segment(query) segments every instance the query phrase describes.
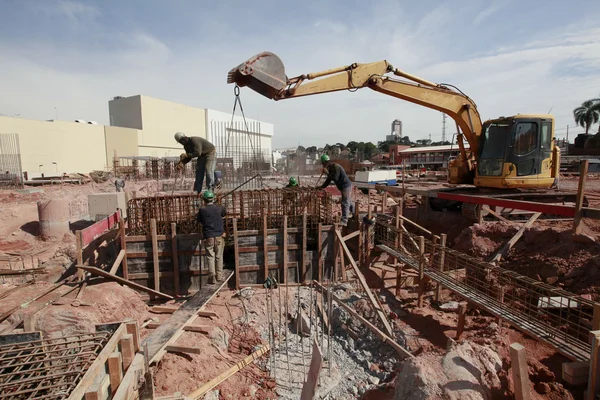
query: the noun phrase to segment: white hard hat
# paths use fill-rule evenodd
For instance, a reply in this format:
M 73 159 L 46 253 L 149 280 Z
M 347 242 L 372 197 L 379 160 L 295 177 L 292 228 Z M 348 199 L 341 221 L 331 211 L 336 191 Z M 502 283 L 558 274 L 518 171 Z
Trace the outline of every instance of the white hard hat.
M 181 132 L 176 132 L 178 133 L 175 133 L 174 137 L 177 142 L 180 142 L 181 139 L 187 136 L 185 134 Z

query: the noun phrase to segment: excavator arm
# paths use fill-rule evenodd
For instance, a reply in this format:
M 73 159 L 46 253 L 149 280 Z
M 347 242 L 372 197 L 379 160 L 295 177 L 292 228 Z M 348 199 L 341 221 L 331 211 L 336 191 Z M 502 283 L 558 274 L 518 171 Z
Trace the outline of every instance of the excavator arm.
M 476 152 L 482 128 L 482 122 L 475 103 L 468 97 L 457 90 L 419 78 L 395 68 L 385 60 L 366 64 L 356 64 L 290 78 L 285 75 L 285 69 L 279 57 L 272 53 L 264 52 L 253 57 L 230 71 L 228 75 L 228 83 L 235 83 L 240 86 L 247 86 L 268 98 L 279 100 L 299 97 L 345 90 L 353 91 L 366 87 L 381 93 L 445 113 L 455 121 L 457 126 L 460 155 L 454 163 L 455 183 L 470 183 L 474 174 L 473 156 L 466 153 L 463 141 L 463 136 L 470 145 L 471 153 Z M 394 77 L 405 78 L 401 80 Z

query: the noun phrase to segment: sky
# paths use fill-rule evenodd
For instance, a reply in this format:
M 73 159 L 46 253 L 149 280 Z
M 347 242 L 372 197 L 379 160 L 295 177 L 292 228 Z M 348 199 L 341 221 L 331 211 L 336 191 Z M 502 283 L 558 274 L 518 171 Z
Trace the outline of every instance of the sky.
M 586 99 L 600 96 L 600 1 L 527 0 L 403 1 L 308 0 L 295 7 L 292 2 L 269 0 L 95 0 L 0 0 L 0 114 L 32 119 L 91 120 L 108 125 L 108 99 L 140 94 L 199 107 L 231 112 L 234 102 L 233 85 L 226 84 L 227 71 L 259 52 L 270 51 L 282 58 L 289 77 L 351 64 L 386 60 L 398 68 L 433 82 L 453 84 L 475 101 L 483 120 L 520 113 L 554 113 L 557 138 L 565 138 L 568 124 L 571 139 L 584 129 L 575 127 L 571 111 Z M 239 95 L 247 117 L 275 124 L 274 147 L 317 146 L 339 142 L 384 140 L 394 119 L 403 120 L 403 134 L 415 139 L 442 140 L 442 113 L 362 88 L 354 93 L 346 91 L 279 101 L 270 100 L 244 87 Z M 455 132 L 453 120 L 447 119 L 447 136 Z

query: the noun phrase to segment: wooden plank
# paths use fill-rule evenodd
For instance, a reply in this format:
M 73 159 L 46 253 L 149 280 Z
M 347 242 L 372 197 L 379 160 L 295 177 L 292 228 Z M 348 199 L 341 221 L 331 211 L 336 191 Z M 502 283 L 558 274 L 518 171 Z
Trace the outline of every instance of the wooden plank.
M 268 277 L 269 275 L 268 260 L 268 245 L 267 241 L 268 237 L 267 232 L 267 214 L 263 215 L 263 229 L 262 233 L 263 245 L 262 244 L 264 262 L 263 263 L 263 277 L 265 281 Z
M 415 222 L 408 218 L 403 216 L 404 215 L 399 214 L 399 218 L 409 223 L 422 231 L 427 234 L 431 236 L 433 235 L 432 232 L 423 227 Z
M 115 275 L 119 267 L 125 256 L 125 250 L 121 249 L 119 253 L 110 270 L 109 273 Z
M 591 333 L 595 331 L 600 331 L 600 304 L 595 304 L 593 308 L 592 326 L 590 330 L 588 343 L 589 342 L 591 345 L 594 335 Z
M 125 334 L 121 339 L 119 343 L 123 360 L 122 359 L 123 365 L 123 369 L 126 371 L 131 364 L 135 355 L 133 340 L 133 334 Z
M 165 353 L 162 351 L 169 343 L 174 336 L 183 332 L 183 327 L 193 321 L 197 316 L 198 311 L 202 309 L 218 292 L 221 288 L 225 286 L 233 274 L 233 271 L 230 271 L 223 282 L 219 286 L 213 285 L 205 285 L 179 308 L 172 316 L 146 338 L 145 342 L 148 346 L 148 357 L 151 363 L 159 361 Z
M 234 267 L 235 275 L 235 286 L 238 291 L 240 288 L 240 281 L 239 270 L 240 266 L 239 253 L 238 234 L 237 225 L 237 220 L 235 217 L 233 220 L 233 229 L 234 251 L 234 259 L 235 263 Z M 243 205 L 240 198 L 241 206 L 243 210 Z
M 512 222 L 501 215 L 495 211 L 490 207 L 486 205 L 484 206 L 484 210 L 485 210 L 495 217 L 501 221 L 506 222 L 512 224 Z
M 581 225 L 582 215 L 582 210 L 585 193 L 586 177 L 587 177 L 589 162 L 588 160 L 582 160 L 580 164 L 580 174 L 575 207 L 575 211 L 573 225 L 573 234 L 580 234 L 582 229 Z
M 120 234 L 121 250 L 124 250 L 126 255 L 127 251 L 126 246 L 126 241 L 125 222 L 122 215 L 122 210 L 119 210 L 120 214 L 120 219 L 119 226 Z M 122 274 L 124 279 L 129 279 L 128 274 L 128 270 L 127 257 L 125 256 L 123 260 L 122 263 L 123 263 Z
M 262 346 L 262 347 L 219 375 L 203 385 L 199 388 L 187 396 L 187 397 L 195 400 L 200 398 L 209 391 L 242 369 L 251 364 L 270 350 L 269 344 Z
M 525 348 L 518 343 L 512 343 L 510 347 L 511 364 L 515 395 L 515 400 L 528 400 L 531 398 L 527 362 Z
M 197 315 L 201 317 L 208 317 L 210 318 L 219 316 L 214 312 L 212 311 L 202 310 L 197 312 Z
M 324 331 L 328 331 L 328 324 L 329 324 L 328 320 L 327 315 L 322 308 L 321 304 L 322 304 L 321 294 L 317 293 L 317 300 L 316 298 L 318 311 L 319 312 L 322 318 L 323 324 L 323 329 Z
M 194 332 L 198 333 L 209 334 L 209 329 L 210 331 L 211 327 L 204 325 L 185 325 L 183 328 L 184 331 Z
M 425 285 L 425 276 L 424 272 L 425 264 L 425 244 L 423 236 L 419 236 L 419 255 L 420 253 L 419 262 L 419 278 L 418 295 L 417 308 L 423 308 Z
M 356 264 L 346 244 L 342 239 L 340 231 L 336 229 L 335 233 L 337 237 L 341 244 L 345 254 L 356 275 L 372 306 L 376 311 L 380 320 L 383 324 L 387 333 L 391 337 L 393 337 L 393 331 L 391 326 L 385 315 L 384 311 L 380 309 L 373 294 L 370 289 L 366 281 L 364 276 Z
M 195 347 L 176 345 L 167 345 L 166 347 L 166 351 L 169 352 L 180 353 L 197 354 L 201 354 L 202 350 L 201 348 Z
M 400 354 L 411 358 L 415 356 L 396 342 L 389 336 L 375 326 L 359 314 L 335 295 L 332 293 L 330 293 L 331 298 L 338 303 L 339 306 L 343 308 L 354 317 L 362 323 L 381 339 L 386 343 L 396 350 Z M 314 281 L 314 285 L 322 291 L 323 295 L 328 294 L 328 290 L 324 287 L 318 282 Z
M 76 236 L 76 242 L 77 254 L 76 252 L 77 265 L 83 265 L 83 243 L 82 234 L 81 230 L 77 230 L 75 234 Z M 84 276 L 84 275 L 83 271 L 79 270 L 78 269 L 77 274 L 78 280 L 83 280 Z
M 159 263 L 158 254 L 157 228 L 156 219 L 152 218 L 150 227 L 152 239 L 153 268 L 154 276 L 154 290 L 160 291 Z
M 308 213 L 304 212 L 302 222 L 302 239 L 301 260 L 302 264 L 300 267 L 300 282 L 305 282 L 306 280 L 307 267 L 306 262 L 306 258 L 307 236 L 307 214 Z
M 180 292 L 179 269 L 178 245 L 177 240 L 176 227 L 176 223 L 172 222 L 171 225 L 171 233 L 172 255 L 173 272 L 174 284 L 175 296 L 178 296 Z
M 82 269 L 95 275 L 101 276 L 117 282 L 130 287 L 131 288 L 140 291 L 152 294 L 156 296 L 172 300 L 173 298 L 172 296 L 162 293 L 122 278 L 95 267 L 83 266 L 77 265 L 76 268 Z
M 322 224 L 320 223 L 318 224 L 317 237 L 317 260 L 318 258 L 317 267 L 317 276 L 319 281 L 322 281 L 322 274 L 323 256 L 323 252 L 322 239 L 323 241 L 322 232 Z
M 132 335 L 133 340 L 134 352 L 137 352 L 140 348 L 140 342 L 141 344 L 140 338 L 139 329 L 137 321 L 133 320 L 134 321 L 127 321 L 125 322 L 127 333 Z
M 583 207 L 581 211 L 581 214 L 582 218 L 596 219 L 600 219 L 600 209 L 595 208 Z
M 82 243 L 82 247 L 86 246 L 103 233 L 113 228 L 117 224 L 119 223 L 120 218 L 120 214 L 118 211 L 82 230 L 81 231 Z
M 319 381 L 319 377 L 321 370 L 323 362 L 323 358 L 321 350 L 317 342 L 317 336 L 313 340 L 313 346 L 311 362 L 306 380 L 302 388 L 300 400 L 313 400 L 315 396 L 317 386 Z
M 103 373 L 105 369 L 105 364 L 110 356 L 113 354 L 121 338 L 126 333 L 126 325 L 122 323 L 113 334 L 110 339 L 88 369 L 69 397 L 71 399 L 81 399 L 87 390 L 94 382 L 99 374 Z
M 592 342 L 590 358 L 590 363 L 588 379 L 587 400 L 594 400 L 599 393 L 600 395 L 600 331 L 592 331 L 593 338 Z
M 110 386 L 111 394 L 115 393 L 123 378 L 123 368 L 121 354 L 117 352 L 114 352 L 108 357 L 107 362 L 108 369 L 110 382 Z
M 156 305 L 158 306 L 153 306 L 149 311 L 153 313 L 171 313 L 171 314 L 178 310 L 180 307 L 180 305 Z
M 8 310 L 0 316 L 0 323 L 9 317 L 13 314 L 13 313 L 19 309 L 27 307 L 30 304 L 52 292 L 60 287 L 66 283 L 65 281 L 56 284 L 50 287 L 50 288 L 28 300 Z
M 526 229 L 530 228 L 533 224 L 541 215 L 539 212 L 534 214 L 519 230 L 516 234 L 503 245 L 500 248 L 491 258 L 490 261 L 495 263 L 499 262 L 522 236 Z
M 282 259 L 283 265 L 283 276 L 282 283 L 288 283 L 288 219 L 287 215 L 284 215 L 283 222 L 283 261 Z
M 345 241 L 347 241 L 353 238 L 358 236 L 360 233 L 360 231 L 358 230 L 355 231 L 347 235 L 343 236 L 342 240 Z

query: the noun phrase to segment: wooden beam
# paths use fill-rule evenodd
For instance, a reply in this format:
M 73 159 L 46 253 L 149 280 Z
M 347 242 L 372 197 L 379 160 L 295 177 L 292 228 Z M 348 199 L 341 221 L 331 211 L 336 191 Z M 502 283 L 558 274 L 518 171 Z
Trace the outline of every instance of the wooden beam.
M 360 231 L 358 230 L 355 231 L 347 235 L 343 236 L 342 240 L 345 241 L 347 241 L 353 238 L 358 236 L 360 233 Z
M 156 305 L 158 306 L 153 306 L 149 311 L 153 313 L 168 313 L 172 314 L 173 313 L 180 308 L 180 305 Z
M 408 218 L 403 216 L 404 215 L 399 215 L 399 218 L 409 223 L 422 231 L 427 234 L 431 236 L 433 235 L 431 231 L 430 231 L 413 221 Z
M 202 350 L 202 349 L 198 347 L 194 347 L 177 345 L 167 345 L 166 347 L 166 351 L 169 352 L 180 353 L 197 354 L 201 354 Z
M 440 272 L 444 272 L 446 246 L 447 236 L 446 234 L 441 234 L 440 237 L 440 244 L 441 248 L 438 268 Z M 436 302 L 440 302 L 441 301 L 442 293 L 442 286 L 438 282 L 436 286 L 436 291 L 435 298 Z
M 513 222 L 512 222 L 501 215 L 495 211 L 489 206 L 488 205 L 484 205 L 484 210 L 485 210 L 495 217 L 501 221 L 513 224 Z
M 140 342 L 141 344 L 140 338 L 139 329 L 137 321 L 133 320 L 134 321 L 127 321 L 125 322 L 127 333 L 132 335 L 133 346 L 134 348 L 134 352 L 137 352 L 140 348 Z
M 109 269 L 109 273 L 115 275 L 119 267 L 125 256 L 125 250 L 121 249 L 119 253 L 110 270 Z
M 464 330 L 466 320 L 467 304 L 465 303 L 461 303 L 458 307 L 458 319 L 456 335 L 456 340 L 459 340 Z
M 124 279 L 129 279 L 128 274 L 128 266 L 126 254 L 127 252 L 126 243 L 125 220 L 123 219 L 122 210 L 119 210 L 120 216 L 119 226 L 120 234 L 121 250 L 125 251 L 125 256 L 123 259 L 122 263 L 123 267 L 122 270 L 122 274 Z
M 328 331 L 328 324 L 329 324 L 328 320 L 327 315 L 322 308 L 321 304 L 322 302 L 323 301 L 319 298 L 323 295 L 317 293 L 317 299 L 316 299 L 318 311 L 320 314 L 322 318 L 323 324 L 323 329 L 324 331 Z
M 585 193 L 585 189 L 586 179 L 588 171 L 589 161 L 587 160 L 582 160 L 580 166 L 580 174 L 577 195 L 575 207 L 575 212 L 573 224 L 573 234 L 580 234 L 582 230 L 581 224 L 582 216 L 582 210 Z
M 340 299 L 332 293 L 330 295 L 333 300 L 337 302 L 339 306 L 343 308 L 354 317 L 364 324 L 368 328 L 381 339 L 388 344 L 393 348 L 400 354 L 407 357 L 413 358 L 415 356 L 396 342 L 389 336 L 372 324 L 367 320 L 346 304 Z M 324 294 L 328 294 L 328 290 L 319 283 L 315 281 L 314 285 L 321 290 Z
M 323 358 L 322 353 L 317 341 L 317 336 L 315 336 L 313 340 L 313 345 L 311 362 L 309 368 L 306 380 L 302 388 L 300 400 L 313 400 L 315 396 L 317 386 L 319 381 L 319 377 L 323 362 Z
M 599 393 L 600 395 L 600 331 L 592 331 L 591 333 L 593 336 L 591 348 L 588 382 L 587 395 L 586 400 L 594 400 Z
M 152 240 L 153 268 L 154 276 L 154 290 L 160 291 L 159 263 L 158 254 L 157 226 L 156 219 L 152 218 L 150 222 L 151 223 L 150 227 Z
M 197 315 L 201 317 L 208 317 L 210 318 L 219 316 L 215 313 L 216 312 L 206 310 L 202 310 L 198 312 Z
M 187 397 L 195 400 L 200 398 L 210 390 L 229 378 L 242 369 L 251 364 L 270 350 L 269 344 L 262 346 L 262 347 L 219 375 L 203 385 L 187 396 Z
M 239 272 L 240 274 L 239 268 L 240 270 L 239 249 L 238 238 L 237 219 L 233 218 L 233 229 L 234 251 L 234 260 L 235 280 L 235 284 L 236 290 L 240 290 L 240 277 Z M 240 198 L 240 205 L 243 212 L 243 204 L 241 196 Z
M 172 296 L 162 293 L 130 281 L 126 280 L 122 278 L 95 267 L 83 266 L 77 265 L 76 267 L 96 275 L 104 277 L 130 287 L 131 288 L 140 291 L 152 294 L 156 296 L 172 300 L 173 298 Z
M 75 234 L 76 238 L 76 245 L 77 251 L 76 255 L 77 265 L 83 265 L 83 242 L 81 230 L 77 230 Z M 83 271 L 79 270 L 78 269 L 77 274 L 78 280 L 83 280 L 84 276 Z
M 88 389 L 94 382 L 99 374 L 103 373 L 105 369 L 105 364 L 110 356 L 112 356 L 122 336 L 126 331 L 126 324 L 121 324 L 113 334 L 102 350 L 88 369 L 73 391 L 70 395 L 70 399 L 79 399 L 83 397 Z
M 109 356 L 107 360 L 108 369 L 110 380 L 110 387 L 111 395 L 115 393 L 123 378 L 123 365 L 122 361 L 121 354 L 117 352 L 115 352 Z
M 383 310 L 379 308 L 377 302 L 366 281 L 364 276 L 358 267 L 351 254 L 346 244 L 342 239 L 341 232 L 337 229 L 335 233 L 338 239 L 341 244 L 345 254 L 356 275 L 372 306 L 376 311 L 387 333 L 391 337 L 393 337 L 393 330 Z
M 125 334 L 118 343 L 120 347 L 122 356 L 123 368 L 126 371 L 131 364 L 135 355 L 133 340 L 133 335 L 129 334 Z
M 183 328 L 184 331 L 196 332 L 199 333 L 208 334 L 209 332 L 210 327 L 203 325 L 185 325 Z M 146 326 L 146 328 L 151 329 L 156 329 L 160 327 L 162 323 L 160 322 L 149 322 Z
M 425 263 L 425 244 L 423 236 L 419 236 L 419 251 L 420 255 L 419 260 L 419 280 L 418 295 L 417 308 L 423 308 L 425 286 L 425 282 L 424 277 L 425 279 L 424 271 Z
M 521 237 L 526 229 L 530 228 L 533 224 L 541 215 L 539 212 L 534 214 L 519 230 L 516 234 L 503 245 L 499 249 L 495 254 L 491 257 L 490 262 L 496 263 L 500 261 Z
M 173 272 L 174 284 L 175 296 L 178 296 L 180 292 L 179 269 L 178 245 L 177 241 L 176 224 L 174 221 L 171 225 L 171 234 L 172 256 Z
M 268 258 L 268 244 L 267 242 L 268 238 L 267 229 L 267 224 L 268 222 L 266 212 L 263 216 L 263 227 L 262 234 L 263 244 L 262 248 L 263 252 L 263 279 L 265 280 L 269 277 Z
M 518 343 L 514 343 L 510 345 L 510 352 L 512 372 L 515 395 L 515 400 L 528 400 L 531 398 L 526 353 L 524 346 Z

